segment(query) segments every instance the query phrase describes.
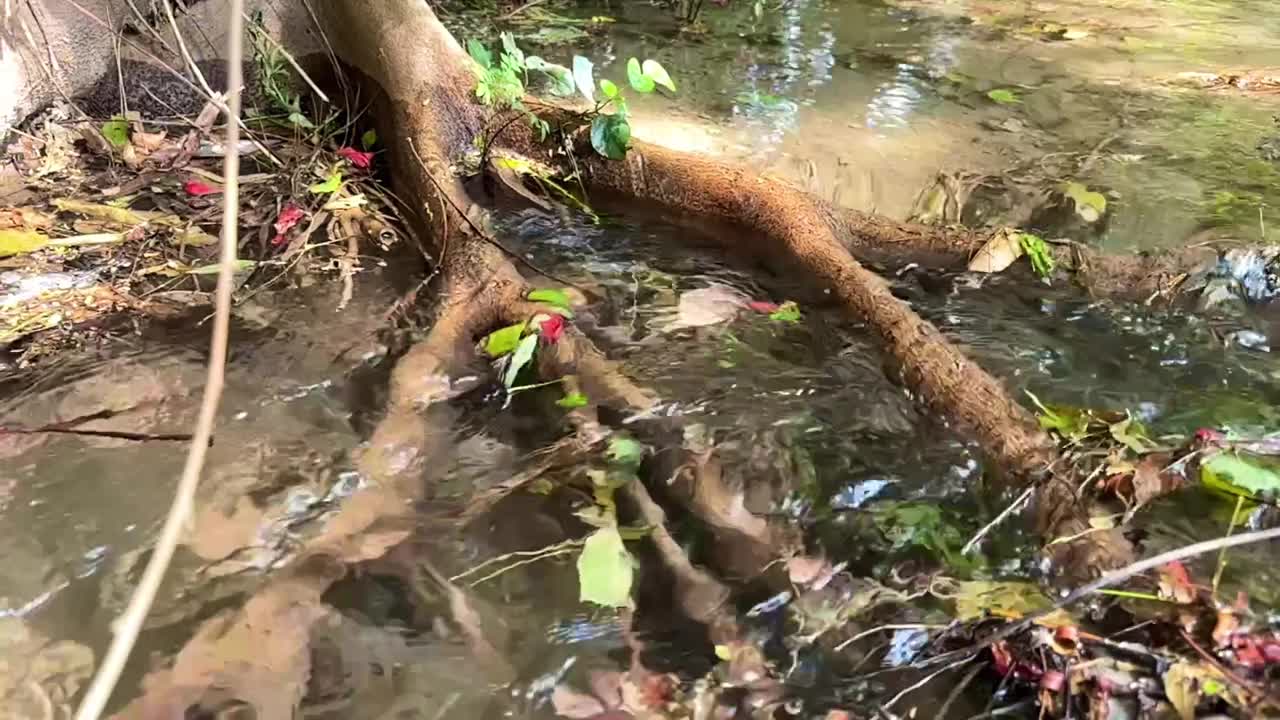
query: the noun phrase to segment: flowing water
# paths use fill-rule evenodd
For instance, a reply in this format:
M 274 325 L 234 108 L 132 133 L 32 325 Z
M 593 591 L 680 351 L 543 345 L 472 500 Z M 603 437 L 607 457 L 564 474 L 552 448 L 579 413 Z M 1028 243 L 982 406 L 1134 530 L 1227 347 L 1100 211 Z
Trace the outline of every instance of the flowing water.
M 741 159 L 804 183 L 838 203 L 906 218 L 937 173 L 962 170 L 1044 187 L 1071 180 L 1108 193 L 1108 222 L 1085 237 L 1115 248 L 1177 246 L 1206 230 L 1256 241 L 1280 205 L 1280 166 L 1259 155 L 1278 105 L 1266 98 L 1174 88 L 1163 82 L 1180 71 L 1280 64 L 1280 20 L 1251 3 L 1010 3 L 766 2 L 761 18 L 736 0 L 726 10 L 704 9 L 707 34 L 682 33 L 659 11 L 639 3 L 581 8 L 576 14 L 618 19 L 588 47 L 600 74 L 622 79 L 626 57 L 659 57 L 681 84 L 678 97 L 636 100 L 636 134 L 659 142 Z M 985 481 L 983 458 L 886 379 L 874 338 L 795 283 L 690 247 L 692 231 L 646 216 L 569 217 L 515 209 L 501 214 L 504 239 L 603 299 L 577 320 L 633 379 L 658 391 L 666 409 L 710 445 L 736 482 L 767 479 L 774 490 L 753 501 L 805 529 L 805 550 L 824 553 L 856 575 L 886 582 L 905 568 L 938 569 L 966 577 L 1037 578 L 1035 543 L 1013 522 L 1002 524 L 976 557 L 960 558 L 958 547 L 1013 499 Z M 361 484 L 352 459 L 379 416 L 390 366 L 403 342 L 385 331 L 384 313 L 407 286 L 390 272 L 361 274 L 353 304 L 338 313 L 336 287 L 262 293 L 239 308 L 225 397 L 192 532 L 150 620 L 119 699 L 132 697 L 146 668 L 178 650 L 201 620 L 239 604 Z M 987 278 L 882 269 L 902 296 L 1019 396 L 1025 390 L 1054 403 L 1131 411 L 1158 433 L 1184 434 L 1202 426 L 1276 427 L 1280 380 L 1267 350 L 1231 341 L 1235 330 L 1270 327 L 1269 317 L 1213 318 L 1091 301 L 1069 288 L 1043 286 L 1021 270 Z M 518 681 L 496 696 L 448 622 L 443 598 L 380 570 L 341 582 L 326 597 L 346 618 L 323 631 L 341 662 L 336 670 L 318 661 L 306 715 L 314 717 L 552 717 L 548 693 L 562 675 L 578 679 L 585 668 L 626 669 L 626 616 L 579 603 L 572 554 L 519 567 L 475 586 L 476 601 L 503 631 Z M 0 435 L 0 624 L 0 661 L 20 666 L 27 633 L 102 650 L 164 515 L 186 449 L 181 442 L 5 434 Z M 464 531 L 441 517 L 536 462 L 530 452 L 569 431 L 554 410 L 555 388 L 526 393 L 508 405 L 494 386 L 460 397 L 449 468 L 425 502 L 419 552 L 449 575 L 501 553 L 545 548 L 584 532 L 564 494 L 519 493 Z M 205 328 L 197 316 L 122 339 L 36 376 L 10 370 L 0 395 L 0 422 L 30 427 L 101 413 L 111 415 L 80 427 L 155 433 L 183 432 L 191 425 L 203 380 Z M 820 718 L 832 703 L 872 709 L 910 681 L 824 653 L 781 654 L 798 716 Z M 646 584 L 643 561 L 636 626 L 646 641 L 647 663 L 694 679 L 715 664 L 713 648 Z M 1137 519 L 1148 553 L 1222 533 L 1232 508 L 1194 489 L 1146 509 Z M 709 328 L 673 328 L 683 292 L 726 285 L 758 301 L 799 300 L 802 318 L 784 323 L 750 312 Z M 1265 556 L 1245 550 L 1233 555 L 1222 582 L 1269 603 L 1276 572 Z M 946 609 L 926 598 L 850 626 L 850 633 L 883 622 L 946 623 Z M 677 518 L 672 529 L 698 562 L 715 562 L 695 523 Z M 957 718 L 981 711 L 995 688 L 983 678 L 960 701 Z M 752 634 L 777 638 L 781 613 L 762 611 L 746 622 Z M 894 635 L 887 666 L 918 638 L 910 631 Z M 738 601 L 744 611 L 769 595 L 748 584 Z M 985 94 L 1000 87 L 1016 91 L 1019 103 L 1000 105 Z M 941 702 L 945 688 L 926 688 L 907 703 Z M 1070 39 L 1044 39 L 1045 23 L 1078 32 Z

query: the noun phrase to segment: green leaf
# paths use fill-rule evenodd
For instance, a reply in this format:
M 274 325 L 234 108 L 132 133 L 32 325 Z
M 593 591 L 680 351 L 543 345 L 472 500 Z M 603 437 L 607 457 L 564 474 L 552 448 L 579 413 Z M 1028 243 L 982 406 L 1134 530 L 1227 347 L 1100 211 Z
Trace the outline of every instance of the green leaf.
M 468 53 L 481 67 L 488 69 L 492 67 L 492 53 L 479 41 L 473 38 L 467 41 L 466 45 Z
M 532 359 L 538 343 L 538 338 L 537 334 L 531 334 L 521 340 L 512 354 L 504 377 L 504 385 L 509 388 L 513 387 L 519 373 Z
M 638 467 L 642 461 L 645 449 L 642 444 L 628 437 L 616 435 L 610 439 L 606 453 L 611 462 L 632 467 Z
M 46 246 L 49 242 L 49 238 L 43 234 L 35 231 L 16 229 L 2 229 L 0 233 L 0 257 L 6 257 L 31 252 Z
M 642 93 L 651 93 L 655 88 L 655 81 L 650 77 L 645 74 L 638 59 L 632 57 L 627 64 L 627 72 L 629 84 L 636 90 Z
M 1143 425 L 1130 417 L 1110 425 L 1109 430 L 1112 437 L 1118 442 L 1124 445 L 1137 454 L 1142 454 L 1150 450 L 1151 442 Z
M 573 409 L 586 406 L 588 403 L 588 399 L 586 395 L 580 392 L 575 391 L 567 394 L 557 401 L 556 405 L 565 409 Z
M 375 129 L 369 129 L 362 134 L 361 139 L 362 148 L 367 151 L 371 149 L 377 144 L 378 137 Z
M 595 102 L 594 93 L 593 68 L 593 63 L 586 57 L 579 55 L 575 55 L 573 59 L 572 70 L 573 77 L 578 88 L 582 95 L 590 102 Z
M 509 32 L 501 32 L 500 37 L 505 53 L 510 56 L 522 67 L 524 67 L 526 59 L 523 51 L 519 49 L 515 42 L 514 36 Z
M 542 288 L 530 292 L 526 297 L 532 301 L 545 303 L 560 308 L 570 308 L 570 301 L 568 295 L 564 290 L 555 288 Z
M 630 127 L 625 118 L 617 114 L 612 115 L 598 115 L 593 118 L 591 128 L 591 139 L 593 148 L 601 155 L 607 158 L 617 160 L 624 159 L 629 146 L 630 136 Z
M 1018 234 L 1018 240 L 1019 246 L 1027 257 L 1036 275 L 1047 280 L 1051 275 L 1055 267 L 1053 256 L 1044 240 L 1036 234 L 1022 232 Z
M 796 303 L 792 301 L 786 301 L 779 308 L 769 314 L 770 320 L 777 322 L 792 323 L 796 323 L 800 321 L 801 317 L 801 313 Z
M 635 564 L 616 527 L 601 527 L 587 537 L 577 563 L 580 587 L 580 600 L 608 607 L 631 607 L 630 593 L 633 585 Z
M 331 194 L 336 192 L 342 187 L 342 172 L 336 168 L 329 177 L 324 181 L 310 186 L 308 191 L 314 194 Z
M 564 66 L 547 62 L 538 56 L 530 56 L 525 59 L 525 67 L 529 70 L 541 72 L 547 75 L 552 81 L 550 90 L 553 95 L 561 97 L 568 97 L 574 95 L 578 90 L 571 70 Z
M 650 59 L 646 59 L 643 64 L 643 74 L 653 82 L 668 89 L 672 92 L 676 92 L 676 86 L 666 70 L 658 61 Z
M 1084 184 L 1076 182 L 1066 182 L 1060 187 L 1063 194 L 1072 199 L 1077 214 L 1085 221 L 1091 223 L 1095 222 L 1106 213 L 1107 205 L 1106 197 L 1100 193 L 1091 191 Z
M 611 81 L 607 79 L 600 79 L 599 85 L 603 95 L 607 98 L 612 99 L 617 97 L 619 91 L 616 85 Z
M 1201 480 L 1206 486 L 1235 495 L 1241 495 L 1254 500 L 1273 500 L 1280 497 L 1280 465 L 1256 456 L 1246 455 L 1229 452 L 1222 452 L 1201 463 Z
M 305 129 L 314 129 L 314 124 L 304 115 L 299 112 L 293 112 L 288 115 L 288 121 L 293 125 Z
M 496 358 L 508 354 L 516 349 L 526 328 L 525 324 L 521 323 L 502 328 L 493 332 L 486 336 L 482 343 L 485 353 L 491 357 Z
M 117 116 L 106 122 L 100 128 L 102 135 L 107 139 L 109 143 L 115 147 L 122 147 L 128 144 L 129 138 L 129 127 L 126 120 Z
M 1014 91 L 1007 89 L 993 89 L 987 93 L 987 97 L 993 101 L 1001 105 L 1020 104 L 1022 101 Z

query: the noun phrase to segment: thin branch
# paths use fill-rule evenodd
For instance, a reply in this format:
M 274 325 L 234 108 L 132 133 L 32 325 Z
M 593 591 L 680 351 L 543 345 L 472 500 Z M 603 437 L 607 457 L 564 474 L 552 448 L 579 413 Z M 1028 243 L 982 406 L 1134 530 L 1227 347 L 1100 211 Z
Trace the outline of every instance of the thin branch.
M 972 537 L 961 550 L 962 555 L 968 555 L 988 533 L 1012 514 L 1031 496 L 1036 486 L 1032 483 L 1019 497 Z
M 195 495 L 223 389 L 228 340 L 232 286 L 238 236 L 239 153 L 225 155 L 222 230 L 218 279 L 215 295 L 216 305 L 206 383 L 199 414 L 182 474 L 170 510 L 143 575 L 126 609 L 115 625 L 115 634 L 107 653 L 75 716 L 77 720 L 97 720 L 111 696 L 157 593 L 184 528 L 192 513 Z M 243 30 L 240 14 L 244 0 L 230 0 L 227 59 L 229 88 L 227 108 L 226 144 L 234 148 L 239 142 L 240 87 L 242 80 Z
M 327 104 L 332 104 L 327 96 L 304 70 L 292 55 L 260 25 L 260 35 L 278 51 L 293 68 L 301 78 L 320 99 Z M 243 19 L 249 22 L 253 22 L 246 13 L 242 13 Z

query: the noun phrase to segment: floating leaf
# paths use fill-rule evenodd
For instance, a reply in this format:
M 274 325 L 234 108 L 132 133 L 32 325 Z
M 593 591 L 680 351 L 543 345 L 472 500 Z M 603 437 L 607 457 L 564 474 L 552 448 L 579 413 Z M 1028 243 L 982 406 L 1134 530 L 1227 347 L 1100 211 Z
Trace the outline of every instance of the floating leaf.
M 586 406 L 588 403 L 588 399 L 586 395 L 577 391 L 575 391 L 567 394 L 557 401 L 556 405 L 565 409 L 573 409 Z
M 1077 214 L 1085 221 L 1091 223 L 1096 222 L 1106 213 L 1107 205 L 1106 197 L 1100 193 L 1091 191 L 1083 184 L 1076 182 L 1066 182 L 1060 187 L 1063 194 L 1072 199 Z
M 361 145 L 363 149 L 367 151 L 372 149 L 377 144 L 378 137 L 375 129 L 368 129 L 361 136 Z
M 672 92 L 676 92 L 676 87 L 666 70 L 658 61 L 650 59 L 646 59 L 643 64 L 643 70 L 644 76 L 650 79 L 653 83 L 666 88 Z
M 609 159 L 618 160 L 623 160 L 630 145 L 631 133 L 629 123 L 620 113 L 610 115 L 598 115 L 593 118 L 591 126 L 591 139 L 593 148 L 601 155 Z
M 129 126 L 127 121 L 123 118 L 117 116 L 106 122 L 100 128 L 102 134 L 112 146 L 119 148 L 127 145 L 129 141 Z
M 601 527 L 587 537 L 577 563 L 581 600 L 608 607 L 629 607 L 631 603 L 630 595 L 634 577 L 634 562 L 616 527 Z
M 486 336 L 482 343 L 485 353 L 494 358 L 500 357 L 514 351 L 517 347 L 526 328 L 525 324 L 521 323 L 502 328 L 493 332 Z
M 801 318 L 801 313 L 797 304 L 792 301 L 786 301 L 779 308 L 769 314 L 770 320 L 777 322 L 790 323 L 794 324 L 799 322 Z
M 338 191 L 342 185 L 342 174 L 340 170 L 335 169 L 329 177 L 324 181 L 310 186 L 308 191 L 314 194 L 331 194 Z
M 1227 452 L 1221 452 L 1202 462 L 1201 467 L 1201 480 L 1204 485 L 1214 489 L 1255 500 L 1270 500 L 1280 497 L 1280 466 L 1273 461 L 1256 456 Z
M 503 379 L 504 385 L 508 388 L 512 388 L 519 373 L 532 359 L 538 343 L 538 335 L 529 335 L 520 340 L 511 356 Z
M 615 463 L 632 467 L 638 467 L 644 456 L 644 445 L 628 437 L 616 435 L 610 439 L 606 453 L 608 458 Z
M 645 74 L 639 61 L 633 57 L 628 62 L 626 66 L 628 81 L 632 88 L 642 93 L 651 93 L 655 88 L 655 83 L 654 79 Z
M 594 94 L 593 63 L 586 57 L 576 54 L 573 59 L 572 70 L 573 77 L 579 91 L 589 102 L 595 102 Z M 594 130 L 593 132 L 593 145 L 594 143 Z
M 1006 228 L 993 235 L 978 251 L 968 265 L 967 269 L 972 272 L 987 273 L 996 273 L 1001 272 L 1022 256 L 1024 251 L 1017 232 Z
M 955 598 L 957 621 L 966 622 L 983 618 L 988 614 L 1007 619 L 1017 619 L 1052 606 L 1051 602 L 1038 585 L 1029 582 L 976 580 L 959 582 Z
M 732 320 L 741 309 L 749 305 L 750 298 L 732 287 L 718 284 L 681 293 L 679 300 L 676 319 L 668 329 L 709 326 Z
M 488 69 L 492 67 L 492 54 L 482 43 L 473 38 L 468 40 L 466 44 L 468 53 L 481 67 Z
M 0 257 L 6 257 L 31 252 L 46 246 L 50 239 L 44 234 L 34 231 L 15 229 L 0 229 Z
M 1007 89 L 994 89 L 987 92 L 987 97 L 993 101 L 1001 105 L 1020 104 L 1022 101 L 1014 91 Z

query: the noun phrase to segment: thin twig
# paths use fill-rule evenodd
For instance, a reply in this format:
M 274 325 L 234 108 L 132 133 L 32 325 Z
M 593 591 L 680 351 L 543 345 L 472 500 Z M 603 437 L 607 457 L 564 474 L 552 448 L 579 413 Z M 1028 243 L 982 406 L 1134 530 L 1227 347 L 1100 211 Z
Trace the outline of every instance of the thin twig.
M 228 153 L 224 159 L 223 222 L 210 357 L 200 411 L 182 474 L 171 507 L 144 573 L 125 611 L 115 624 L 115 634 L 105 657 L 76 714 L 76 720 L 98 720 L 113 691 L 156 595 L 194 505 L 194 499 L 223 389 L 228 342 L 230 306 L 238 235 L 239 153 Z M 226 144 L 235 148 L 239 140 L 240 87 L 242 78 L 243 30 L 240 14 L 244 0 L 230 0 L 227 59 L 229 88 L 227 108 Z
M 905 696 L 911 692 L 922 687 L 944 673 L 971 661 L 974 658 L 970 655 L 947 665 L 934 672 L 927 675 L 919 681 L 903 689 L 887 702 L 882 705 L 885 710 L 889 709 Z
M 498 20 L 508 20 L 517 15 L 533 7 L 545 2 L 545 0 L 530 0 L 530 1 L 518 7 L 510 12 L 499 17 Z
M 968 555 L 986 535 L 1008 517 L 1018 510 L 1023 503 L 1034 493 L 1035 485 L 1031 484 L 1019 497 L 972 537 L 961 550 L 962 555 Z
M 253 23 L 259 27 L 261 31 L 259 35 L 272 45 L 274 49 L 280 53 L 299 75 L 300 77 L 325 104 L 332 104 L 329 98 L 303 69 L 293 56 L 262 27 L 257 23 Z M 244 20 L 252 23 L 252 19 L 246 14 L 242 13 Z
M 937 720 L 945 720 L 951 708 L 965 690 L 973 681 L 980 672 L 984 669 L 985 665 L 981 664 L 977 664 L 970 670 L 952 690 L 940 708 L 936 716 Z

